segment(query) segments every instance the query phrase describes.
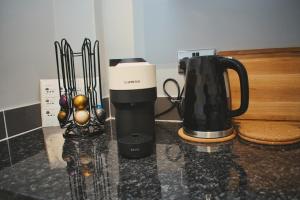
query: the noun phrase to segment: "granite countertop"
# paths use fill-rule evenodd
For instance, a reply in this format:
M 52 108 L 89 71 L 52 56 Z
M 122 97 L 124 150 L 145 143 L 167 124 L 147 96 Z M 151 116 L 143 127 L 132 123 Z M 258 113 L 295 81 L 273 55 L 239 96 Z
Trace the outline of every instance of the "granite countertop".
M 54 127 L 43 129 L 43 137 L 30 137 L 26 140 L 20 140 L 19 142 L 28 144 L 27 148 L 19 149 L 19 162 L 9 167 L 3 168 L 0 172 L 0 199 L 44 199 L 51 200 L 70 199 L 74 200 L 81 199 L 210 199 L 300 199 L 300 144 L 285 146 L 265 146 L 248 143 L 238 138 L 226 143 L 210 145 L 199 144 L 195 145 L 186 143 L 177 137 L 177 131 L 181 124 L 156 122 L 156 152 L 149 157 L 138 159 L 126 159 L 118 156 L 114 121 L 109 121 L 106 126 L 106 132 L 97 137 L 86 139 L 63 139 L 62 134 L 63 130 Z M 38 146 L 43 147 L 37 150 Z

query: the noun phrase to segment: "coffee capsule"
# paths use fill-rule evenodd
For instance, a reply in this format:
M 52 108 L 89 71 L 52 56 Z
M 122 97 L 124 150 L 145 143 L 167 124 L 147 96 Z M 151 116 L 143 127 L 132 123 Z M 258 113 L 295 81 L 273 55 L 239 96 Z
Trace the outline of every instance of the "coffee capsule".
M 78 110 L 82 110 L 86 108 L 88 104 L 88 98 L 86 96 L 82 95 L 78 95 L 73 98 L 73 103 L 74 107 Z
M 86 124 L 89 122 L 90 118 L 89 112 L 85 110 L 78 110 L 80 111 L 76 111 L 74 115 L 74 119 L 77 124 L 81 126 L 87 125 Z
M 64 108 L 68 108 L 68 99 L 66 95 L 62 95 L 59 100 L 59 102 L 60 106 Z
M 60 110 L 57 116 L 57 117 L 60 123 L 61 122 L 62 123 L 66 121 L 68 115 L 66 111 L 62 110 Z
M 99 122 L 101 122 L 105 120 L 106 114 L 104 109 L 103 109 L 101 104 L 99 104 L 96 106 L 95 113 L 95 114 Z

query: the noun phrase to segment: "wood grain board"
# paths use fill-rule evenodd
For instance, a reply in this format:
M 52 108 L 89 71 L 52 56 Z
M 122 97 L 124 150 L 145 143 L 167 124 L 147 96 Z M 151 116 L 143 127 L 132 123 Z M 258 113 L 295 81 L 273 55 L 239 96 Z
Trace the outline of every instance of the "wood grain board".
M 246 68 L 248 74 L 249 84 L 249 107 L 247 112 L 241 116 L 237 117 L 239 125 L 239 136 L 244 139 L 249 141 L 261 144 L 275 145 L 292 144 L 300 141 L 300 48 L 282 48 L 278 49 L 263 49 L 235 51 L 227 51 L 219 52 L 219 55 L 232 57 L 240 61 Z M 229 76 L 233 109 L 239 107 L 240 103 L 240 89 L 238 76 L 233 70 L 229 70 Z
M 219 52 L 219 55 L 232 57 L 244 64 L 248 73 L 249 83 L 249 95 L 250 101 L 248 111 L 243 115 L 237 118 L 242 119 L 269 120 L 277 120 L 300 121 L 300 48 L 282 48 L 280 49 L 267 49 L 255 50 L 233 51 L 227 51 Z M 233 70 L 229 70 L 230 88 L 231 88 L 232 102 L 233 108 L 239 107 L 240 103 L 240 92 L 238 76 Z

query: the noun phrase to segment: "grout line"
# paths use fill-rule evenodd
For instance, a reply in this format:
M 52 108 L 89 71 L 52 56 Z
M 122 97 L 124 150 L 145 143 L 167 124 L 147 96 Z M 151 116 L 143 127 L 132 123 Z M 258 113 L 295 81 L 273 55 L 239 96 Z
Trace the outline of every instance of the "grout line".
M 9 140 L 9 139 L 17 137 L 28 133 L 42 128 L 42 126 L 35 128 L 21 133 L 8 137 L 0 140 L 0 142 L 5 140 Z
M 178 123 L 183 121 L 181 120 L 167 120 L 155 119 L 155 121 L 160 122 L 165 122 Z M 106 121 L 113 120 L 115 120 L 115 117 L 109 117 L 111 118 L 107 118 Z
M 183 121 L 181 120 L 167 120 L 159 119 L 155 119 L 155 121 L 160 122 L 165 122 L 178 123 Z
M 6 111 L 20 108 L 31 106 L 38 104 L 41 104 L 41 102 L 39 101 L 34 103 L 28 104 L 24 104 L 16 106 L 6 107 L 8 108 L 4 108 L 0 111 L 4 111 L 2 112 Z
M 3 110 L 3 115 L 4 125 L 6 136 L 7 139 L 8 137 L 7 127 L 6 122 L 5 113 Z
M 28 133 L 42 128 L 42 126 L 35 128 L 21 133 L 8 137 L 8 139 L 10 139 L 18 136 L 23 135 Z
M 9 155 L 10 165 L 12 165 L 12 161 L 10 149 L 10 145 L 8 139 L 8 134 L 6 122 L 5 113 L 3 110 L 3 117 L 5 130 L 6 136 L 7 137 L 1 140 L 0 141 L 5 140 L 7 140 L 8 153 Z

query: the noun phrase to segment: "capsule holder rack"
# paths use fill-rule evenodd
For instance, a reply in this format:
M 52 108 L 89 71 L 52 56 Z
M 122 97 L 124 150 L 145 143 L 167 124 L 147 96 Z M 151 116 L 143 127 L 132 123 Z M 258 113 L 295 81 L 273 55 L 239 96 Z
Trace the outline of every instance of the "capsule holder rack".
M 81 48 L 81 52 L 74 52 L 66 39 L 62 39 L 60 42 L 56 41 L 54 42 L 56 57 L 57 70 L 59 90 L 59 95 L 61 99 L 64 94 L 67 100 L 67 108 L 61 106 L 61 111 L 67 112 L 64 120 L 59 120 L 60 126 L 62 128 L 66 128 L 64 135 L 64 137 L 80 137 L 91 136 L 102 133 L 104 129 L 105 115 L 103 111 L 104 116 L 100 118 L 96 115 L 96 110 L 99 105 L 104 106 L 102 97 L 101 80 L 100 61 L 99 42 L 97 39 L 92 47 L 91 39 L 85 38 Z M 85 110 L 89 112 L 89 121 L 83 125 L 79 125 L 75 120 L 75 115 L 76 109 L 73 104 L 74 97 L 78 95 L 75 67 L 74 61 L 75 57 L 81 57 L 82 67 L 84 94 L 81 94 L 88 98 L 88 104 Z M 99 100 L 98 98 L 98 94 L 96 90 L 97 85 L 99 85 Z

